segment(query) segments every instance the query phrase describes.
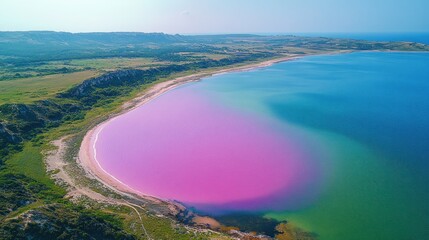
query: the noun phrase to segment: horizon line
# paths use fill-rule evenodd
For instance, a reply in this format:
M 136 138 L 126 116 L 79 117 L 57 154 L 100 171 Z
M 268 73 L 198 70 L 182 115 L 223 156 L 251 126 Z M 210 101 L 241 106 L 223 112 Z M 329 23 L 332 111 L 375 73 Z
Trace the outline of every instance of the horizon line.
M 80 34 L 103 33 L 130 33 L 153 34 L 180 35 L 190 36 L 193 35 L 282 35 L 305 34 L 382 34 L 429 34 L 429 31 L 385 31 L 387 32 L 371 31 L 366 32 L 364 31 L 346 32 L 322 31 L 318 31 L 288 32 L 229 32 L 201 33 L 203 32 L 187 33 L 183 32 L 181 33 L 177 33 L 149 31 L 84 31 L 80 32 L 56 30 L 0 30 L 0 33 L 15 32 L 40 32 L 63 33 Z

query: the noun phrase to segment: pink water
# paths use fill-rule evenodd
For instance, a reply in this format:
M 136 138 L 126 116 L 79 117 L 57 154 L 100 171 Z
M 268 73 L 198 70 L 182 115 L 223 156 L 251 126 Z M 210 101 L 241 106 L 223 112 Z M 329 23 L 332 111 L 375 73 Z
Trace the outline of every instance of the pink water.
M 310 185 L 317 181 L 317 171 L 309 161 L 309 157 L 298 143 L 292 141 L 293 137 L 278 129 L 275 123 L 258 116 L 237 112 L 213 102 L 209 99 L 189 89 L 181 89 L 167 94 L 143 106 L 116 118 L 105 125 L 94 144 L 97 151 L 97 159 L 104 170 L 122 182 L 142 193 L 165 199 L 172 199 L 195 206 L 208 206 L 240 210 L 247 209 L 274 209 L 294 206 L 301 201 Z

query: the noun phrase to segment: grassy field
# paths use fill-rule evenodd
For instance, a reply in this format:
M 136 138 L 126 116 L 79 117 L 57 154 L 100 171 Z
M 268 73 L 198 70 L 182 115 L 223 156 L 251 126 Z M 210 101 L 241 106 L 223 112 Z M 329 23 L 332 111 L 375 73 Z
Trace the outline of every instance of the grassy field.
M 172 62 L 158 61 L 152 58 L 101 58 L 99 59 L 78 59 L 63 61 L 56 61 L 46 62 L 33 68 L 30 72 L 28 67 L 14 68 L 13 71 L 20 74 L 20 76 L 35 75 L 31 77 L 5 79 L 0 82 L 0 104 L 11 103 L 28 103 L 53 97 L 56 94 L 65 90 L 87 79 L 98 76 L 106 72 L 122 69 L 147 69 L 153 67 L 165 66 Z M 218 60 L 228 57 L 228 55 L 222 54 L 198 53 L 193 53 L 183 52 L 182 55 L 188 57 L 197 57 L 195 58 Z M 54 74 L 39 70 L 54 69 L 61 69 L 63 68 L 73 69 L 73 71 L 68 73 Z M 10 69 L 3 67 L 3 71 L 12 71 Z M 182 63 L 187 63 L 190 61 L 185 61 Z M 0 77 L 2 76 L 0 70 Z
M 110 70 L 114 70 L 126 68 L 143 68 L 157 66 L 161 65 L 168 64 L 168 62 L 158 61 L 152 58 L 107 58 L 103 59 L 87 59 L 71 60 L 62 62 L 62 64 L 68 66 L 86 68 L 105 71 Z M 61 64 L 61 62 L 52 62 L 52 64 Z
M 46 99 L 52 97 L 59 92 L 63 91 L 89 78 L 100 75 L 100 71 L 88 70 L 87 71 L 77 72 L 66 74 L 57 74 L 38 77 L 0 81 L 0 104 L 11 103 L 30 103 L 39 100 Z

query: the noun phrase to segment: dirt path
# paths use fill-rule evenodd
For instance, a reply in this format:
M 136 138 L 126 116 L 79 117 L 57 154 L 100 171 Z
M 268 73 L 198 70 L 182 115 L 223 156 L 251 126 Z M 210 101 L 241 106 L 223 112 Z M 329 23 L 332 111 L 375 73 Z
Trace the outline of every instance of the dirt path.
M 144 228 L 143 220 L 140 213 L 136 208 L 137 207 L 143 210 L 144 210 L 144 209 L 137 205 L 136 205 L 129 203 L 124 203 L 123 205 L 127 206 L 133 209 L 137 214 L 140 220 L 142 228 L 144 232 L 146 237 L 148 238 L 146 239 L 152 240 L 152 239 L 148 233 L 147 232 L 145 226 Z
M 140 221 L 142 229 L 147 239 L 152 240 L 146 229 L 141 215 L 137 208 L 145 211 L 145 209 L 138 205 L 134 204 L 122 199 L 123 200 L 107 197 L 94 191 L 87 187 L 82 186 L 73 179 L 65 169 L 68 164 L 64 159 L 64 155 L 66 151 L 67 141 L 68 136 L 62 138 L 52 142 L 56 149 L 50 151 L 46 154 L 45 161 L 48 172 L 53 172 L 53 174 L 51 175 L 56 182 L 62 185 L 66 185 L 68 191 L 67 195 L 68 197 L 77 198 L 81 196 L 85 196 L 95 201 L 99 202 L 103 202 L 112 205 L 120 205 L 128 207 L 135 211 Z

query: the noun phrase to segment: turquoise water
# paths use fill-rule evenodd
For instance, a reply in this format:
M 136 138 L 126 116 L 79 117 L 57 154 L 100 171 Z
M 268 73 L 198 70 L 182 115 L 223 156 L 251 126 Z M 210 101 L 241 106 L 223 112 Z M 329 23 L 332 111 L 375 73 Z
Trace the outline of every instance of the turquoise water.
M 294 209 L 266 212 L 265 216 L 283 220 L 288 220 L 309 231 L 317 233 L 320 239 L 428 239 L 429 231 L 429 53 L 385 53 L 365 52 L 347 54 L 306 57 L 298 60 L 277 64 L 270 67 L 253 71 L 218 75 L 187 87 L 196 89 L 207 97 L 215 99 L 228 108 L 268 117 L 287 128 L 292 128 L 310 141 L 307 152 L 318 152 L 314 148 L 326 149 L 326 155 L 317 160 L 324 175 L 324 184 L 315 184 L 314 189 L 318 196 L 304 205 Z

